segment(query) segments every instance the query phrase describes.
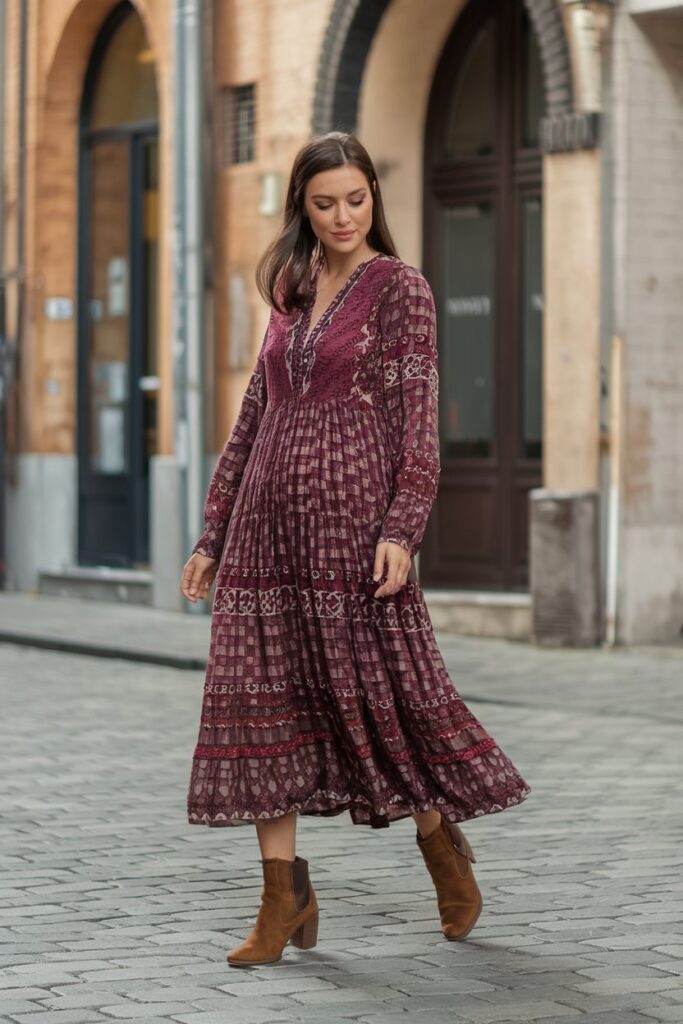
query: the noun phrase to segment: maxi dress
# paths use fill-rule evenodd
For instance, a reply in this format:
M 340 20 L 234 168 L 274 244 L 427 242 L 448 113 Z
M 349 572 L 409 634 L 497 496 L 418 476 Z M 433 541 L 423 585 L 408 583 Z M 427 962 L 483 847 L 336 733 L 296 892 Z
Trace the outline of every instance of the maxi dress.
M 204 530 L 193 550 L 219 560 L 212 606 L 211 633 L 197 743 L 193 755 L 187 802 L 188 822 L 213 826 L 241 825 L 295 811 L 310 815 L 336 815 L 348 809 L 352 823 L 379 828 L 415 812 L 437 807 L 445 819 L 456 822 L 502 810 L 523 801 L 531 789 L 459 695 L 440 654 L 412 557 L 408 580 L 396 594 L 376 598 L 373 570 L 377 542 L 394 541 L 414 556 L 420 547 L 439 478 L 438 373 L 434 298 L 423 273 L 396 257 L 379 253 L 358 265 L 309 332 L 314 293 L 304 307 L 284 314 L 274 308 L 234 427 L 215 468 L 204 505 Z

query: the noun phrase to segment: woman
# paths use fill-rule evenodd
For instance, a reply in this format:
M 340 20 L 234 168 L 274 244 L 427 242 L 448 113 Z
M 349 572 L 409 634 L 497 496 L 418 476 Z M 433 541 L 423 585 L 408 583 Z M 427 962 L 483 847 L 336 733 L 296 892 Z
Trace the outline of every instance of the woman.
M 277 961 L 287 941 L 309 949 L 317 940 L 318 905 L 305 860 L 294 853 L 297 815 L 333 815 L 349 809 L 352 823 L 378 828 L 409 815 L 417 822 L 416 842 L 434 882 L 443 933 L 449 939 L 464 939 L 476 922 L 483 902 L 471 868 L 474 855 L 457 822 L 521 803 L 530 787 L 459 697 L 437 647 L 414 564 L 437 489 L 439 466 L 437 346 L 433 294 L 420 271 L 398 259 L 385 219 L 377 176 L 369 155 L 354 135 L 335 132 L 313 138 L 296 156 L 286 198 L 283 227 L 256 269 L 259 289 L 271 307 L 268 327 L 234 428 L 217 463 L 205 500 L 205 529 L 184 569 L 181 591 L 191 601 L 206 597 L 216 577 L 203 705 L 188 794 L 188 822 L 216 826 L 254 823 L 260 847 L 264 884 L 256 925 L 248 939 L 226 955 L 231 966 Z

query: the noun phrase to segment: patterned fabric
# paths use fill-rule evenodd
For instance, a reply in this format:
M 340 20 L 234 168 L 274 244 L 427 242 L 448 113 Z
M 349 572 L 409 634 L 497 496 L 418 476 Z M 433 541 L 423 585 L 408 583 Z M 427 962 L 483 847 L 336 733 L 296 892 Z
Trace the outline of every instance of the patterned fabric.
M 273 819 L 293 810 L 312 815 L 333 815 L 348 809 L 353 823 L 386 828 L 391 821 L 434 807 L 454 823 L 520 803 L 531 791 L 509 759 L 463 702 L 445 668 L 412 559 L 408 580 L 397 594 L 375 599 L 372 575 L 377 542 L 394 541 L 414 556 L 420 546 L 439 480 L 438 381 L 435 308 L 431 289 L 419 270 L 382 253 L 358 265 L 311 331 L 312 304 L 286 315 L 273 310 L 234 428 L 217 463 L 204 503 L 205 528 L 193 550 L 219 559 L 212 610 L 211 634 L 197 744 L 193 756 L 187 803 L 189 823 L 221 826 Z

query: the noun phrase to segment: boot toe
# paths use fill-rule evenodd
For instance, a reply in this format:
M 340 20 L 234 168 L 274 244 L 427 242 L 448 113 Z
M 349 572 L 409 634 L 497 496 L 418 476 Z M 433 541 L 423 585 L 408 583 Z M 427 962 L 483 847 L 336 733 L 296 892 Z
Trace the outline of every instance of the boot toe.
M 247 967 L 270 963 L 274 962 L 280 959 L 282 955 L 264 955 L 264 951 L 259 951 L 239 946 L 229 951 L 226 955 L 226 959 L 229 965 L 239 967 Z
M 472 930 L 477 922 L 483 907 L 483 901 L 480 894 L 477 904 L 472 908 L 471 912 L 455 922 L 448 922 L 442 925 L 442 931 L 445 937 L 451 941 L 456 941 L 466 938 Z

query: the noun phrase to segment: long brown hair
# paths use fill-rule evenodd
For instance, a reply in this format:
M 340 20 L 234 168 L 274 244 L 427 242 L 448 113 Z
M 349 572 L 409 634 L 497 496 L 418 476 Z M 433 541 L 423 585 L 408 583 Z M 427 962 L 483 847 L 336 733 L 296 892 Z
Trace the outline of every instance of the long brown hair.
M 310 296 L 312 277 L 317 264 L 324 259 L 324 249 L 314 232 L 305 211 L 304 199 L 307 182 L 314 174 L 349 164 L 355 165 L 364 173 L 373 197 L 372 222 L 366 239 L 372 248 L 391 256 L 398 256 L 386 221 L 379 184 L 373 163 L 367 151 L 355 135 L 338 131 L 333 131 L 315 136 L 299 150 L 295 157 L 290 177 L 284 209 L 283 224 L 278 234 L 261 256 L 256 269 L 256 283 L 262 297 L 280 312 L 287 312 L 304 305 Z

